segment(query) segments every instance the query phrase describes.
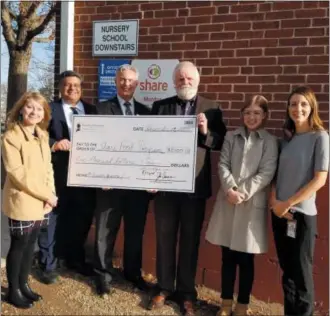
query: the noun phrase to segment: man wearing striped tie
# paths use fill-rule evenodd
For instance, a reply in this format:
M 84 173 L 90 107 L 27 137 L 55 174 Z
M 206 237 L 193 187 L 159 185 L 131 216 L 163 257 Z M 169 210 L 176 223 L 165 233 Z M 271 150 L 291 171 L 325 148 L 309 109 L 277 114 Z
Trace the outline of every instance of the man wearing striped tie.
M 96 233 L 94 266 L 97 274 L 96 283 L 96 290 L 99 295 L 110 294 L 110 283 L 112 279 L 118 275 L 112 264 L 113 251 L 117 235 L 122 218 L 124 223 L 124 256 L 123 261 L 124 271 L 124 277 L 133 284 L 133 286 L 141 290 L 148 290 L 148 286 L 141 276 L 142 254 L 142 245 L 144 229 L 150 196 L 146 191 L 104 188 L 96 190 L 96 209 L 95 213 L 96 221 Z M 107 115 L 122 115 L 126 116 L 135 115 L 148 115 L 150 111 L 146 106 L 134 100 L 133 95 L 138 83 L 138 72 L 136 68 L 128 64 L 123 64 L 117 71 L 115 80 L 117 91 L 117 95 L 113 98 L 97 105 L 97 110 L 98 114 Z

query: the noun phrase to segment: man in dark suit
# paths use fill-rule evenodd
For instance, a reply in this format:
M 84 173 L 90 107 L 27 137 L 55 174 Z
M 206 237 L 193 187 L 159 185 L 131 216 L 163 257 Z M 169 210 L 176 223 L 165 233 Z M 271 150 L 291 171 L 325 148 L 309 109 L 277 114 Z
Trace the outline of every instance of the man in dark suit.
M 155 199 L 155 216 L 157 247 L 156 269 L 158 284 L 156 292 L 150 301 L 148 308 L 153 309 L 162 307 L 166 299 L 176 292 L 175 297 L 179 299 L 182 315 L 194 315 L 194 301 L 196 300 L 195 279 L 201 230 L 204 218 L 206 201 L 211 195 L 211 167 L 210 150 L 220 150 L 226 133 L 226 128 L 222 119 L 222 113 L 217 103 L 204 98 L 197 94 L 200 77 L 196 66 L 189 62 L 180 62 L 174 70 L 173 77 L 177 95 L 154 103 L 152 109 L 152 115 L 197 115 L 198 129 L 198 142 L 196 166 L 195 193 L 194 194 L 174 192 L 157 192 Z M 177 237 L 180 226 L 178 260 L 176 260 Z
M 84 275 L 93 275 L 93 268 L 85 263 L 85 258 L 84 245 L 92 222 L 95 205 L 95 189 L 74 187 L 67 187 L 67 181 L 71 133 L 73 115 L 78 114 L 83 115 L 96 114 L 96 107 L 81 100 L 81 87 L 82 81 L 80 75 L 72 71 L 66 71 L 60 74 L 59 88 L 62 99 L 56 102 L 51 103 L 52 118 L 48 129 L 52 154 L 56 192 L 59 198 L 58 206 L 51 213 L 49 225 L 41 231 L 38 242 L 40 250 L 39 254 L 40 280 L 47 284 L 54 283 L 57 278 L 56 267 L 58 258 L 64 259 L 66 267 Z
M 95 210 L 96 224 L 95 257 L 95 270 L 98 275 L 96 278 L 96 289 L 98 294 L 101 295 L 110 293 L 110 283 L 114 275 L 114 270 L 112 264 L 112 259 L 115 242 L 122 218 L 124 222 L 124 255 L 123 262 L 125 278 L 142 291 L 149 288 L 141 276 L 142 256 L 142 245 L 144 229 L 149 202 L 150 195 L 145 191 L 104 188 L 96 190 L 96 212 Z M 117 96 L 107 101 L 99 103 L 97 107 L 98 114 L 107 115 L 148 115 L 151 111 L 145 106 L 132 98 L 138 83 L 138 73 L 135 67 L 126 64 L 121 66 L 117 71 L 115 80 L 117 91 Z

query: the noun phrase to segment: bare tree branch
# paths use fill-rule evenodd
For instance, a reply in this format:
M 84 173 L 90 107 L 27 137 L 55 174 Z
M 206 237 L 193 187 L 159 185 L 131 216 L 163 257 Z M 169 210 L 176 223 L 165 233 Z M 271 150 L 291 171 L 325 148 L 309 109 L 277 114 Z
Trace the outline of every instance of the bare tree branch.
M 38 37 L 34 37 L 32 41 L 38 43 L 48 43 L 52 41 L 53 40 L 54 40 L 53 36 L 51 35 L 48 37 L 43 37 L 45 38 Z
M 36 28 L 40 25 L 41 25 L 44 20 L 46 16 L 40 16 L 34 15 L 33 17 L 28 20 L 28 28 L 30 31 Z
M 3 30 L 3 34 L 6 41 L 8 45 L 9 51 L 14 48 L 16 44 L 16 40 L 14 31 L 12 25 L 12 21 L 11 16 L 9 12 L 9 10 L 6 4 L 4 3 L 2 3 L 1 10 L 1 23 Z
M 40 11 L 39 14 L 38 15 L 38 10 L 39 12 L 41 8 L 40 9 L 41 2 L 39 1 L 33 1 L 35 2 L 30 2 L 29 7 L 25 16 L 24 17 L 24 24 L 30 32 L 30 30 L 32 30 L 37 27 L 42 23 L 43 19 L 41 16 Z
M 19 49 L 25 49 L 26 47 L 26 39 L 28 32 L 29 31 L 39 24 L 37 24 L 39 19 L 40 19 L 37 15 L 37 10 L 41 3 L 40 1 L 31 1 L 27 2 L 23 1 L 20 1 L 19 6 L 19 14 L 17 20 L 19 33 L 18 31 L 17 36 L 17 45 Z
M 26 90 L 28 86 L 28 78 L 29 66 L 31 59 L 33 41 L 43 42 L 45 46 L 50 43 L 53 38 L 55 26 L 54 18 L 56 11 L 56 1 L 30 1 L 19 0 L 15 1 L 2 1 L 1 10 L 1 18 L 2 30 L 8 49 L 10 57 L 8 75 L 7 111 L 9 111 L 18 99 Z M 51 85 L 51 78 L 41 85 L 45 91 L 49 91 L 48 86 Z M 40 62 L 37 66 L 38 72 L 42 70 Z
M 11 19 L 16 20 L 17 19 L 17 15 L 8 7 L 7 7 L 9 14 L 11 18 Z
M 26 19 L 30 19 L 32 16 L 33 15 L 36 13 L 38 6 L 39 8 L 40 2 L 41 1 L 34 1 L 29 8 L 26 15 Z
M 26 38 L 26 43 L 30 41 L 36 36 L 43 32 L 47 26 L 50 21 L 54 18 L 56 10 L 56 7 L 54 3 L 51 8 L 39 26 L 32 30 L 28 31 Z

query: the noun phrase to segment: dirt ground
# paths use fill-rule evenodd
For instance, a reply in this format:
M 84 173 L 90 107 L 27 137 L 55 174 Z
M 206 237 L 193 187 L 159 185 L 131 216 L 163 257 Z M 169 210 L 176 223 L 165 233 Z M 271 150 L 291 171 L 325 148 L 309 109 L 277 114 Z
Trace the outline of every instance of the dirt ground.
M 30 278 L 30 284 L 31 288 L 43 296 L 43 300 L 35 304 L 31 309 L 25 310 L 17 309 L 3 301 L 7 288 L 7 282 L 5 273 L 5 269 L 1 269 L 1 298 L 2 296 L 1 311 L 1 315 L 181 315 L 177 304 L 171 302 L 166 306 L 160 310 L 154 311 L 147 311 L 145 307 L 148 301 L 148 294 L 134 290 L 130 284 L 125 282 L 114 283 L 111 295 L 107 295 L 102 298 L 95 295 L 93 284 L 92 280 L 67 271 L 63 268 L 60 272 L 59 282 L 52 285 L 45 285 L 41 283 L 32 275 Z M 201 316 L 212 316 L 216 314 L 220 304 L 219 293 L 204 287 L 198 287 L 199 300 L 197 303 L 197 313 Z M 251 305 L 252 315 L 283 315 L 283 307 L 279 304 L 268 304 L 264 302 L 258 301 L 253 298 Z M 144 278 L 151 283 L 155 281 L 151 275 L 148 275 Z

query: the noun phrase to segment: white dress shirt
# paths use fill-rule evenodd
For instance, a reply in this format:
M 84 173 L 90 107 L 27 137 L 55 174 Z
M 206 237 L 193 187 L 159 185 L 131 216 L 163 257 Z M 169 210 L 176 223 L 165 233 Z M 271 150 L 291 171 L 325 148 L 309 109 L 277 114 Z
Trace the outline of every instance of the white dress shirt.
M 126 109 L 127 108 L 124 104 L 124 103 L 129 102 L 131 104 L 130 108 L 133 114 L 134 115 L 135 115 L 135 111 L 134 100 L 133 98 L 128 101 L 126 101 L 123 99 L 118 95 L 117 96 L 123 115 L 125 115 Z
M 66 104 L 64 100 L 62 100 L 62 104 L 66 121 L 69 131 L 69 135 L 71 136 L 72 123 L 73 119 L 73 113 L 71 109 L 72 105 L 67 103 Z M 77 111 L 79 115 L 84 115 L 85 113 L 84 107 L 81 101 L 79 101 L 76 106 L 75 108 Z

